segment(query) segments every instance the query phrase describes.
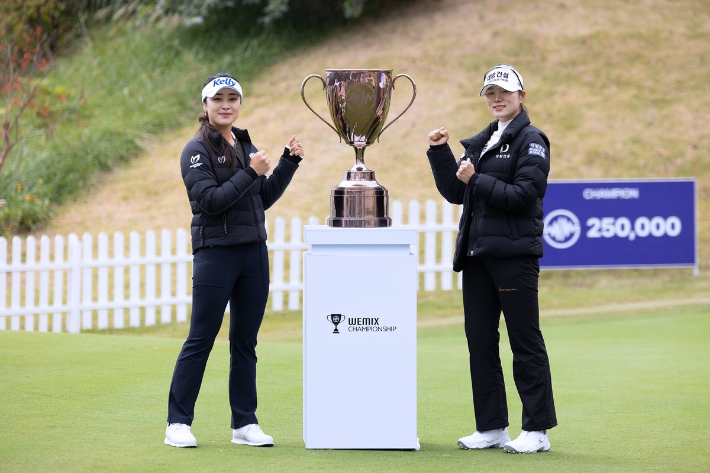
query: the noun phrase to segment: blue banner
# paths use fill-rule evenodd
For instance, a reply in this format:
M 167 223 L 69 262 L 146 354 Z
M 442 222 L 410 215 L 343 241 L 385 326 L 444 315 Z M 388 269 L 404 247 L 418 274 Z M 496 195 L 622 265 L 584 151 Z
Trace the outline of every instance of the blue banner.
M 697 232 L 697 203 L 695 179 L 671 179 L 667 180 L 631 179 L 627 180 L 601 180 L 549 181 L 544 202 L 544 256 L 540 261 L 540 267 L 550 269 L 633 267 L 698 267 Z

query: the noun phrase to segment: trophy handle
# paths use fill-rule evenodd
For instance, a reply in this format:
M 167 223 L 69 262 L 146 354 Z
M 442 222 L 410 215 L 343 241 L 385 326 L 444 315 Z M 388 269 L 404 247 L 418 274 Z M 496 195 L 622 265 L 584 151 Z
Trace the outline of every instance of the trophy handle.
M 307 101 L 304 94 L 304 89 L 306 84 L 310 79 L 314 77 L 318 77 L 322 82 L 323 86 L 323 90 L 325 90 L 326 86 L 325 80 L 321 76 L 317 74 L 312 74 L 307 76 L 302 83 L 301 88 L 301 95 L 304 102 L 308 108 L 337 134 L 340 135 L 336 129 L 310 106 Z
M 377 139 L 379 143 L 379 138 L 384 131 L 393 123 L 405 113 L 410 107 L 415 99 L 416 95 L 416 86 L 413 80 L 409 75 L 405 74 L 399 74 L 395 76 L 392 85 L 393 90 L 396 80 L 400 77 L 405 77 L 411 82 L 413 89 L 413 94 L 411 99 L 409 103 L 405 109 L 396 117 L 389 122 L 380 132 Z

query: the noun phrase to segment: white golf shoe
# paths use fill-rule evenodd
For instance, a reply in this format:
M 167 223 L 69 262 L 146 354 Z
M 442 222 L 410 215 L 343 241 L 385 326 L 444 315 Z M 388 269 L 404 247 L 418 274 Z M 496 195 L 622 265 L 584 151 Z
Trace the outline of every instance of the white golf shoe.
M 549 451 L 551 446 L 545 431 L 527 431 L 523 430 L 519 436 L 515 440 L 507 442 L 503 447 L 504 451 L 508 453 L 518 453 L 523 454 Z
M 238 429 L 234 429 L 232 443 L 239 444 L 243 444 L 253 446 L 259 446 L 270 447 L 274 445 L 274 442 L 272 437 L 264 433 L 258 424 L 249 424 Z
M 460 438 L 458 441 L 458 446 L 462 449 L 475 449 L 502 448 L 505 443 L 510 441 L 510 437 L 506 428 L 486 431 L 475 431 L 472 435 Z
M 191 432 L 191 426 L 184 424 L 174 423 L 167 426 L 164 443 L 171 446 L 178 447 L 197 447 L 196 439 Z

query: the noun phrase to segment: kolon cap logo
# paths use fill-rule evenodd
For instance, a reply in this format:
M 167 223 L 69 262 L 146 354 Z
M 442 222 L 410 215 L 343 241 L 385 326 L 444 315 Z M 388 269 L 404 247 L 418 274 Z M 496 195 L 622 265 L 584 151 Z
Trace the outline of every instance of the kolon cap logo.
M 578 240 L 581 234 L 581 226 L 579 220 L 575 214 L 568 210 L 564 209 L 556 209 L 546 216 L 544 220 L 544 224 L 543 239 L 552 247 L 558 249 L 565 249 L 574 245 Z
M 213 86 L 216 86 L 221 85 L 231 87 L 235 85 L 236 83 L 237 82 L 229 78 L 225 77 L 226 78 L 219 78 L 214 80 L 213 82 Z
M 337 328 L 339 324 L 345 320 L 345 316 L 341 314 L 331 314 L 326 316 L 326 318 L 329 322 L 333 323 L 335 327 L 333 332 L 332 333 L 336 334 L 340 333 Z

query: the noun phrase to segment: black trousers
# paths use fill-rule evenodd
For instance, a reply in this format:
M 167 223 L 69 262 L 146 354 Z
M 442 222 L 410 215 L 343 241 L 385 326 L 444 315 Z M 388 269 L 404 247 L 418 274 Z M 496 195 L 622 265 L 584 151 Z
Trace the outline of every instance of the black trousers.
M 470 367 L 476 426 L 476 430 L 481 431 L 503 428 L 509 426 L 505 387 L 499 352 L 499 325 L 501 309 L 504 315 L 513 356 L 513 376 L 522 404 L 522 429 L 529 431 L 546 430 L 557 425 L 552 389 L 549 361 L 539 323 L 538 290 L 539 266 L 537 257 L 517 257 L 505 258 L 468 256 L 463 273 L 463 297 L 465 317 L 465 328 L 470 357 Z
M 258 423 L 255 413 L 257 406 L 256 379 L 256 354 L 257 336 L 263 317 L 269 290 L 268 254 L 266 244 L 262 242 L 234 246 L 202 248 L 195 253 L 193 263 L 193 299 L 190 332 L 177 359 L 169 392 L 168 423 L 183 423 L 190 426 L 194 418 L 194 409 L 208 358 L 222 323 L 226 304 L 230 302 L 230 356 L 229 397 L 232 414 L 231 426 L 236 429 L 248 424 Z

